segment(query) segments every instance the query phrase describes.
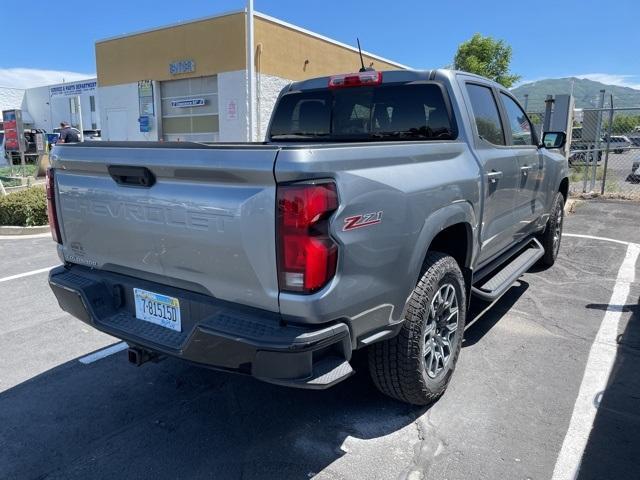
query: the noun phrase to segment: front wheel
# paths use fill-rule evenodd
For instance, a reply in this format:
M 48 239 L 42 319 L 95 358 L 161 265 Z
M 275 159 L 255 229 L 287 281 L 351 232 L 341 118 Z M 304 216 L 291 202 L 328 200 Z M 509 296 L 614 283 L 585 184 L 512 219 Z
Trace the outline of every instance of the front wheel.
M 444 393 L 454 370 L 461 348 L 466 316 L 466 301 L 463 275 L 455 259 L 443 253 L 431 252 L 426 257 L 422 275 L 409 300 L 406 316 L 400 332 L 396 337 L 372 345 L 369 351 L 369 370 L 374 383 L 381 392 L 400 401 L 415 405 L 427 405 L 437 400 Z
M 565 199 L 561 192 L 557 192 L 554 198 L 550 215 L 544 232 L 540 235 L 539 239 L 543 247 L 545 252 L 540 261 L 541 265 L 552 266 L 555 262 L 559 251 L 562 235 L 564 215 L 564 207 Z

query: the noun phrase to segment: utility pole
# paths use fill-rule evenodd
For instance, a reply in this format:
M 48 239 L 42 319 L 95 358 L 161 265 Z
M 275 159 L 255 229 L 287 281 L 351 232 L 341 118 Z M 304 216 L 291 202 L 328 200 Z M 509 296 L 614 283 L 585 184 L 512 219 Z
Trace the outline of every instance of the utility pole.
M 247 112 L 248 121 L 249 141 L 254 141 L 254 120 L 255 98 L 255 63 L 254 40 L 254 15 L 253 0 L 247 0 L 246 14 L 247 48 L 247 95 L 248 99 Z

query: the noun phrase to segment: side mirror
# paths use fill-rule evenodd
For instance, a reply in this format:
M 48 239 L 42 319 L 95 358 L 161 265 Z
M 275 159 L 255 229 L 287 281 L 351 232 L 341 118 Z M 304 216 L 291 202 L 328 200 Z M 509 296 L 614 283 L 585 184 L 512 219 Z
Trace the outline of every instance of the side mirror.
M 565 145 L 566 141 L 566 132 L 544 132 L 542 142 L 543 146 L 548 149 L 557 149 L 561 148 Z

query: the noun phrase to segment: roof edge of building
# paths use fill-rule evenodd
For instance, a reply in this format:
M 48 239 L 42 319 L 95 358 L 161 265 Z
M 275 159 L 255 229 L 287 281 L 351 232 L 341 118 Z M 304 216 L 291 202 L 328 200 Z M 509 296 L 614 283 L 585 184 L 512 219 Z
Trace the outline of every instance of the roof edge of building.
M 246 9 L 238 9 L 236 10 L 228 11 L 214 15 L 183 21 L 124 34 L 118 35 L 96 40 L 95 45 L 116 40 L 181 26 L 233 15 L 246 13 Z M 254 16 L 277 24 L 293 30 L 341 47 L 357 53 L 358 49 L 352 46 L 313 31 L 298 26 L 255 10 Z M 368 51 L 363 50 L 362 53 L 367 56 L 404 69 L 411 69 L 411 67 L 373 53 Z
M 299 32 L 341 47 L 349 50 L 358 53 L 358 49 L 352 46 L 315 32 L 306 29 L 260 12 L 254 10 L 254 16 L 280 25 Z M 405 65 L 362 49 L 362 54 L 375 59 L 398 67 L 404 69 L 412 69 L 412 67 Z
M 98 44 L 126 38 L 153 32 L 191 24 L 238 14 L 245 13 L 245 9 L 238 9 L 220 13 L 218 14 L 182 21 L 160 26 L 118 35 L 96 40 L 94 44 Z

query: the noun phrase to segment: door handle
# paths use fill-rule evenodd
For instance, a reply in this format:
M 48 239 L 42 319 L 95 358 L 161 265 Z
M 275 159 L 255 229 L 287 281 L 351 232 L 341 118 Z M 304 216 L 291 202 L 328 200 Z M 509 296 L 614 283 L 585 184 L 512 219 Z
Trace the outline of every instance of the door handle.
M 499 179 L 503 177 L 503 173 L 502 171 L 498 171 L 492 170 L 491 172 L 487 173 L 487 179 L 488 179 L 490 183 L 495 184 L 498 180 Z
M 530 165 L 525 165 L 520 168 L 521 171 L 526 173 L 527 172 L 531 170 L 532 170 L 533 167 Z

